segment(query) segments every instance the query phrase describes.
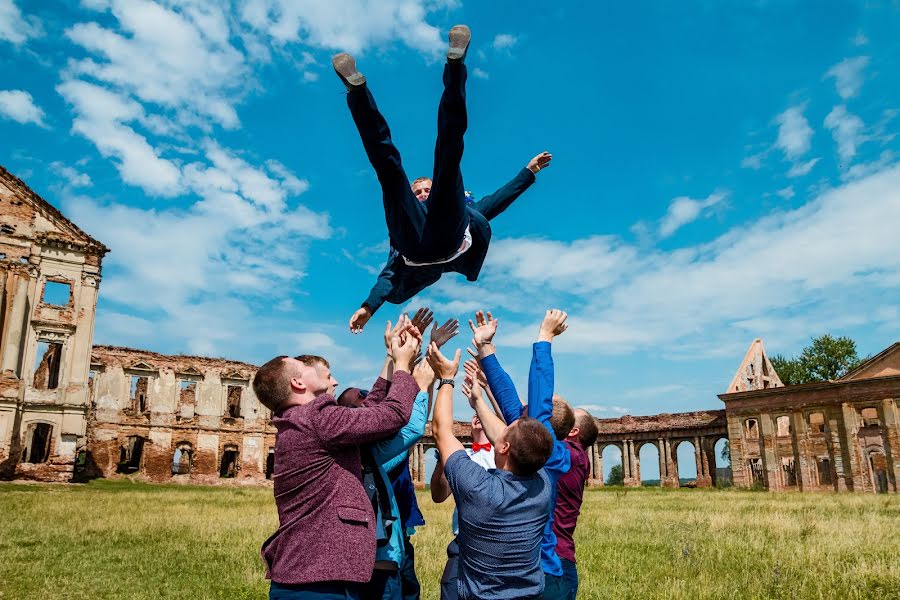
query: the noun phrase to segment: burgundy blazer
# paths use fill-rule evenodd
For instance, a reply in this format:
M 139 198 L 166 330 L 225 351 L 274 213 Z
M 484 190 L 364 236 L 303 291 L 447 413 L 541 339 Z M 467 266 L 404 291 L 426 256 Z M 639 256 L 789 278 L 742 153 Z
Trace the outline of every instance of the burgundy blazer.
M 419 387 L 409 373 L 396 372 L 388 394 L 388 382 L 381 378 L 376 382 L 361 408 L 340 407 L 332 395 L 322 395 L 306 405 L 290 407 L 272 418 L 277 431 L 275 451 L 274 492 L 280 527 L 262 546 L 262 555 L 267 565 L 267 577 L 278 583 L 299 584 L 327 581 L 369 582 L 373 572 L 376 546 L 374 512 L 361 482 L 360 445 L 370 444 L 396 434 L 409 420 Z

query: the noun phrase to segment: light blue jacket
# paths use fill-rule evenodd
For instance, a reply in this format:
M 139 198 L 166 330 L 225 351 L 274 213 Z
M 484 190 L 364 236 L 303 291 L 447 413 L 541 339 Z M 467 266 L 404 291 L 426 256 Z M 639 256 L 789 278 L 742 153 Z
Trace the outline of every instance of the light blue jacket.
M 385 515 L 384 519 L 392 518 L 391 536 L 387 544 L 376 549 L 376 560 L 387 560 L 395 562 L 398 566 L 402 564 L 404 552 L 404 541 L 399 509 L 387 473 L 403 461 L 408 459 L 408 450 L 421 439 L 425 431 L 428 407 L 428 392 L 419 392 L 415 399 L 409 422 L 394 436 L 372 445 L 368 447 L 379 469 L 379 474 L 387 490 L 392 515 Z

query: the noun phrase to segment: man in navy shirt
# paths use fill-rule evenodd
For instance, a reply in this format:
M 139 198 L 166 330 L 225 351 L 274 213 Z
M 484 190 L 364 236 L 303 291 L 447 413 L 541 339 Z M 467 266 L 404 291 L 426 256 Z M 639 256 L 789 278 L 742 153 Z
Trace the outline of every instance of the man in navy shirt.
M 438 450 L 444 459 L 444 469 L 458 509 L 460 555 L 458 577 L 459 600 L 527 600 L 541 598 L 544 583 L 540 563 L 540 548 L 543 529 L 548 520 L 548 510 L 552 487 L 543 467 L 553 448 L 553 440 L 548 430 L 550 411 L 538 411 L 533 418 L 523 417 L 507 426 L 483 403 L 479 381 L 467 381 L 470 399 L 495 450 L 496 469 L 486 470 L 471 460 L 460 441 L 453 436 L 452 394 L 459 363 L 460 351 L 451 362 L 433 344 L 429 347 L 428 359 L 440 379 L 435 405 L 432 430 Z
M 352 316 L 349 324 L 352 332 L 359 333 L 384 301 L 401 304 L 436 281 L 446 272 L 459 272 L 472 281 L 476 281 L 488 251 L 491 234 L 489 221 L 501 213 L 535 181 L 535 174 L 550 164 L 552 157 L 547 151 L 537 155 L 506 185 L 478 202 L 467 202 L 460 168 L 467 125 L 465 86 L 467 74 L 464 60 L 471 36 L 468 26 L 458 25 L 450 30 L 450 42 L 443 76 L 444 90 L 439 107 L 433 178 L 421 177 L 410 184 L 386 121 L 379 111 L 363 75 L 358 72 L 354 58 L 345 52 L 334 56 L 332 61 L 335 71 L 348 89 L 347 102 L 367 154 L 382 187 L 384 208 L 390 241 L 389 259 L 364 303 Z
M 551 351 L 551 341 L 567 329 L 567 313 L 555 309 L 547 311 L 539 331 L 538 340 L 534 345 L 528 385 L 528 415 L 548 414 L 546 426 L 555 439 L 552 452 L 544 467 L 552 486 L 551 499 L 547 506 L 549 518 L 545 528 L 541 545 L 541 563 L 545 579 L 544 600 L 568 600 L 570 589 L 564 574 L 563 565 L 556 550 L 557 540 L 553 528 L 553 513 L 556 502 L 557 482 L 571 468 L 571 456 L 569 448 L 564 441 L 570 432 L 575 422 L 574 412 L 562 398 L 554 395 L 554 367 Z M 524 409 L 510 377 L 499 364 L 493 342 L 498 323 L 489 312 L 486 319 L 483 311 L 476 313 L 477 327 L 470 321 L 480 364 L 506 421 L 513 422 L 523 414 Z

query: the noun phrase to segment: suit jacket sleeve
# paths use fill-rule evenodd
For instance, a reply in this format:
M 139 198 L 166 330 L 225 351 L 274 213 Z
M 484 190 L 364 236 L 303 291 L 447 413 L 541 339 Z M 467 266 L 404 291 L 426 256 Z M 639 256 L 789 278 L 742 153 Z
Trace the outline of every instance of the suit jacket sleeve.
M 393 249 L 391 249 L 387 263 L 381 272 L 367 299 L 363 302 L 363 306 L 367 307 L 374 314 L 398 286 L 407 268 L 400 254 Z
M 491 220 L 505 210 L 526 190 L 535 182 L 535 175 L 528 168 L 523 168 L 512 180 L 492 194 L 471 205 L 476 210 L 482 214 L 486 219 Z
M 553 405 L 554 381 L 554 366 L 551 350 L 551 344 L 547 342 L 536 342 L 533 346 L 533 355 L 529 375 L 528 398 L 528 414 L 542 423 L 548 430 L 554 441 L 554 446 L 550 456 L 545 464 L 545 469 L 562 474 L 568 472 L 571 466 L 571 455 L 564 442 L 557 439 L 551 423 Z
M 342 407 L 333 402 L 322 405 L 314 416 L 317 435 L 326 447 L 339 447 L 373 443 L 395 434 L 407 423 L 410 418 L 414 401 L 419 389 L 412 375 L 402 371 L 395 373 L 389 392 L 384 400 L 373 405 L 356 408 Z

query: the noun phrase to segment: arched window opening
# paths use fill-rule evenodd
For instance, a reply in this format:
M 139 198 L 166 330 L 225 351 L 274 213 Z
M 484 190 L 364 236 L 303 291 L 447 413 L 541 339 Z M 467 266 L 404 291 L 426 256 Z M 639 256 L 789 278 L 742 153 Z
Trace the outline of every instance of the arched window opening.
M 777 417 L 776 422 L 776 435 L 779 437 L 788 437 L 792 434 L 792 429 L 790 420 L 789 416 L 784 415 Z
M 191 443 L 183 442 L 177 445 L 173 454 L 172 475 L 185 475 L 191 473 L 192 461 L 192 455 L 193 453 Z
M 53 426 L 45 423 L 32 423 L 27 428 L 26 432 L 25 447 L 22 462 L 27 463 L 43 463 L 49 460 Z
M 232 478 L 236 477 L 239 468 L 238 461 L 238 448 L 234 445 L 226 445 L 223 450 L 219 474 L 221 478 Z
M 824 433 L 826 429 L 824 415 L 820 412 L 818 412 L 809 414 L 809 429 L 810 433 L 817 434 Z

